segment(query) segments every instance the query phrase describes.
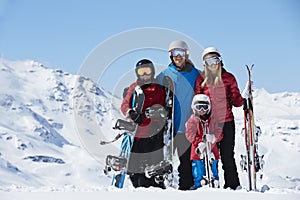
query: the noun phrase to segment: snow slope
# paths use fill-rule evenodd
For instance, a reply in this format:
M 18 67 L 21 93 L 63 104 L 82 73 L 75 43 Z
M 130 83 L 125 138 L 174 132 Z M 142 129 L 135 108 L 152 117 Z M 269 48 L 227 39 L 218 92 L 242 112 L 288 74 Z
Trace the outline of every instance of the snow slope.
M 160 198 L 176 198 L 194 199 L 196 195 L 218 199 L 224 198 L 237 199 L 299 199 L 300 189 L 299 157 L 300 145 L 300 93 L 287 93 L 269 94 L 265 89 L 256 89 L 254 95 L 255 112 L 256 122 L 262 129 L 262 134 L 259 138 L 259 152 L 264 155 L 265 164 L 262 178 L 258 182 L 259 187 L 266 185 L 271 189 L 264 193 L 248 192 L 244 189 L 237 191 L 218 189 L 202 188 L 196 191 L 183 192 L 173 189 L 162 190 L 155 188 L 145 188 L 134 189 L 128 181 L 125 188 L 121 190 L 109 186 L 112 179 L 104 175 L 103 170 L 105 157 L 108 153 L 117 154 L 119 143 L 105 146 L 99 146 L 99 140 L 110 140 L 117 134 L 111 128 L 117 118 L 122 117 L 118 111 L 120 102 L 87 78 L 69 74 L 59 70 L 49 69 L 37 62 L 29 60 L 25 61 L 10 61 L 0 58 L 0 165 L 0 199 L 37 199 L 70 198 L 74 199 L 115 198 L 131 199 L 135 197 L 147 199 Z M 236 161 L 239 168 L 240 155 L 245 153 L 244 140 L 241 131 L 243 124 L 243 110 L 237 107 L 234 111 L 236 118 Z M 246 173 L 239 170 L 239 175 L 243 188 L 247 188 Z M 221 185 L 223 184 L 222 170 L 220 165 Z

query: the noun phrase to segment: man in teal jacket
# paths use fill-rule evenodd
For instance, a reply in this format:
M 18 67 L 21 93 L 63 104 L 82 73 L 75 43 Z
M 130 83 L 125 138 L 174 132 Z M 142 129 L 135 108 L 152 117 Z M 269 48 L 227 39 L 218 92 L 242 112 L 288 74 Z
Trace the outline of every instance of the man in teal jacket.
M 187 44 L 183 41 L 179 40 L 175 40 L 169 44 L 169 51 L 171 62 L 168 67 L 157 76 L 157 79 L 160 84 L 163 84 L 163 78 L 168 75 L 173 81 L 175 85 L 175 91 L 174 114 L 174 149 L 177 149 L 177 154 L 178 154 L 180 163 L 178 168 L 179 182 L 179 190 L 189 190 L 193 185 L 193 179 L 190 158 L 191 144 L 187 140 L 185 136 L 185 124 L 191 115 L 191 111 L 190 107 L 194 93 L 194 88 L 195 82 L 200 72 L 195 68 L 193 64 L 188 58 L 189 53 Z

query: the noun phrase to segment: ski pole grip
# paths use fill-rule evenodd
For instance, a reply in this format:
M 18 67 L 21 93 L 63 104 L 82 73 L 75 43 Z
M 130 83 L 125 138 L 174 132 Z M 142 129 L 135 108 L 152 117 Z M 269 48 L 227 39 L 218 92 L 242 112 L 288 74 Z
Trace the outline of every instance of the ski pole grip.
M 243 98 L 243 110 L 248 110 L 247 105 L 247 99 Z

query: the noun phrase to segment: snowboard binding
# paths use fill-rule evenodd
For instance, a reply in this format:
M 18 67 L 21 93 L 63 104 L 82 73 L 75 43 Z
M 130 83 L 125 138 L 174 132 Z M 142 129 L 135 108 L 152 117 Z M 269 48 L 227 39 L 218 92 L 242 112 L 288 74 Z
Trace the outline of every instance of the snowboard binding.
M 106 158 L 106 164 L 104 173 L 107 174 L 112 170 L 116 171 L 120 171 L 124 169 L 125 168 L 127 163 L 127 159 L 124 157 L 115 156 L 111 155 L 108 155 Z
M 155 165 L 146 166 L 145 169 L 145 175 L 148 179 L 149 178 L 156 176 L 162 176 L 166 174 L 172 173 L 173 169 L 171 162 L 166 160 L 164 160 Z

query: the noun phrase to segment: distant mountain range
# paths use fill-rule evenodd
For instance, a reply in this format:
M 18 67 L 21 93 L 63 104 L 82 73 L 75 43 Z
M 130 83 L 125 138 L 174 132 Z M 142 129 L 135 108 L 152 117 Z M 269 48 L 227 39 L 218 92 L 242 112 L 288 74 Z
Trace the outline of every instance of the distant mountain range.
M 41 64 L 33 61 L 16 61 L 16 62 L 0 60 L 0 113 L 1 117 L 0 126 L 0 176 L 5 178 L 1 178 L 0 183 L 0 187 L 11 185 L 41 186 L 51 183 L 55 185 L 59 185 L 61 181 L 56 177 L 61 177 L 71 184 L 83 178 L 79 172 L 81 170 L 87 171 L 94 174 L 93 180 L 102 175 L 101 166 L 83 147 L 83 143 L 85 136 L 95 142 L 97 151 L 98 144 L 101 138 L 100 132 L 104 132 L 101 128 L 110 130 L 114 119 L 113 114 L 114 109 L 118 115 L 117 110 L 111 102 L 112 98 L 110 94 L 97 87 L 97 85 L 87 78 L 75 75 L 71 75 L 60 70 L 48 69 Z
M 0 59 L 0 178 L 0 189 L 31 187 L 47 188 L 68 187 L 96 188 L 109 186 L 111 179 L 103 174 L 103 163 L 107 154 L 118 154 L 118 143 L 100 147 L 99 140 L 109 140 L 117 134 L 111 129 L 116 119 L 122 117 L 119 111 L 120 99 L 113 97 L 110 93 L 99 87 L 87 77 L 69 74 L 59 69 L 49 69 L 41 64 L 32 60 L 22 61 L 11 61 Z M 260 151 L 265 155 L 265 179 L 261 180 L 263 184 L 267 184 L 272 188 L 286 188 L 299 190 L 300 186 L 299 164 L 300 140 L 300 93 L 291 93 L 287 92 L 274 94 L 269 94 L 265 89 L 256 89 L 254 95 L 255 117 L 257 124 L 261 126 L 263 133 L 260 139 L 261 145 Z M 238 164 L 240 154 L 244 152 L 243 136 L 239 133 L 243 125 L 243 112 L 241 108 L 234 108 L 236 118 L 237 132 L 236 144 L 236 158 Z M 246 175 L 239 171 L 242 183 L 246 184 Z

